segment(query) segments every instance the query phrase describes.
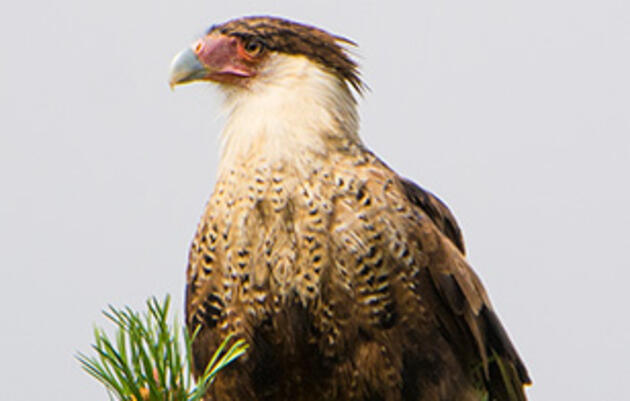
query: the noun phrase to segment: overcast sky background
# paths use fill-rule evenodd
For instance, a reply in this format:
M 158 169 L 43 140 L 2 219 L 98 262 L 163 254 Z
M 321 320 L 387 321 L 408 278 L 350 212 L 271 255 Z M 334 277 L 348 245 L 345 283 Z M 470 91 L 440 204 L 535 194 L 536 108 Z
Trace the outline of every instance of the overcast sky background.
M 0 10 L 0 338 L 0 400 L 108 400 L 104 388 L 81 370 L 73 355 L 78 351 L 89 351 L 93 324 L 106 325 L 100 311 L 109 303 L 141 308 L 147 296 L 173 294 L 175 310 L 181 311 L 188 246 L 214 183 L 220 126 L 217 91 L 204 84 L 168 90 L 167 75 L 170 59 L 213 24 L 241 15 L 272 14 L 310 23 L 356 40 L 364 79 L 372 89 L 361 102 L 362 136 L 370 147 L 399 172 L 440 195 L 454 211 L 464 229 L 470 260 L 481 276 L 502 319 L 528 367 L 535 384 L 529 391 L 530 400 L 629 400 L 630 348 L 629 280 L 630 212 L 630 4 L 627 0 L 439 1 L 401 2 L 369 1 L 130 1 L 37 1 L 4 3 Z

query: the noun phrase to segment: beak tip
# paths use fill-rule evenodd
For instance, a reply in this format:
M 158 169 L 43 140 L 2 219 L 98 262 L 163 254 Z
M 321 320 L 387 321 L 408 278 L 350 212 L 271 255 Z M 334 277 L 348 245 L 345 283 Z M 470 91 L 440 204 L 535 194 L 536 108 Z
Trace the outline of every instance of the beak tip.
M 176 85 L 201 79 L 205 77 L 207 73 L 206 67 L 198 60 L 197 56 L 191 48 L 186 48 L 175 56 L 171 64 L 169 76 L 169 85 L 173 91 Z

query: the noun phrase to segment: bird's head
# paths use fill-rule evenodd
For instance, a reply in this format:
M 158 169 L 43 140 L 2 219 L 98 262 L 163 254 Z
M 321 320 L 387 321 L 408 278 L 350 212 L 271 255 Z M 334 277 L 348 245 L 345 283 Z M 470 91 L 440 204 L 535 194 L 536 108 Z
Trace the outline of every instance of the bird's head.
M 205 35 L 176 56 L 171 64 L 170 81 L 171 86 L 198 81 L 211 81 L 232 89 L 250 87 L 256 82 L 272 82 L 288 70 L 284 67 L 288 60 L 301 58 L 310 61 L 345 84 L 352 86 L 357 92 L 361 92 L 363 85 L 358 73 L 357 65 L 347 54 L 344 45 L 354 45 L 351 41 L 328 33 L 320 29 L 274 17 L 245 17 L 211 27 Z M 296 68 L 291 68 L 294 75 Z
M 349 143 L 361 144 L 358 134 L 358 115 L 353 91 L 361 94 L 363 87 L 357 65 L 349 56 L 345 48 L 352 42 L 317 28 L 273 17 L 245 17 L 211 27 L 205 35 L 177 55 L 171 64 L 170 86 L 199 81 L 216 82 L 226 96 L 224 104 L 227 117 L 222 134 L 221 171 L 253 158 L 283 162 L 291 160 L 291 164 L 307 167 L 310 159 L 306 155 L 326 155 L 338 147 L 346 149 Z

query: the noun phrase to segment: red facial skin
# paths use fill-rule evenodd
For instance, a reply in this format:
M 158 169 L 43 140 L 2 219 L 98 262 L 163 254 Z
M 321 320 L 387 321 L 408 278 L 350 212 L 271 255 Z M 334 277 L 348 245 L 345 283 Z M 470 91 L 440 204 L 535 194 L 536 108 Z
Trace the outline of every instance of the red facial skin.
M 264 52 L 261 45 L 257 46 L 254 50 L 247 51 L 243 40 L 238 37 L 215 34 L 211 34 L 196 42 L 193 46 L 193 50 L 200 62 L 205 66 L 208 71 L 206 79 L 222 83 L 237 84 L 242 84 L 245 79 L 256 76 L 256 68 L 259 63 Z

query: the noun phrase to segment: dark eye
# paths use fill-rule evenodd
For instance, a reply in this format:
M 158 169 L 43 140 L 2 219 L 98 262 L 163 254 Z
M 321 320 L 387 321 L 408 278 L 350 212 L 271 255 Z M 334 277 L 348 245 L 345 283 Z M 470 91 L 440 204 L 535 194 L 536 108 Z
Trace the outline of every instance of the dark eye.
M 258 39 L 254 38 L 247 41 L 244 46 L 245 51 L 251 55 L 252 56 L 256 56 L 260 54 L 263 50 L 264 46 L 263 42 Z

